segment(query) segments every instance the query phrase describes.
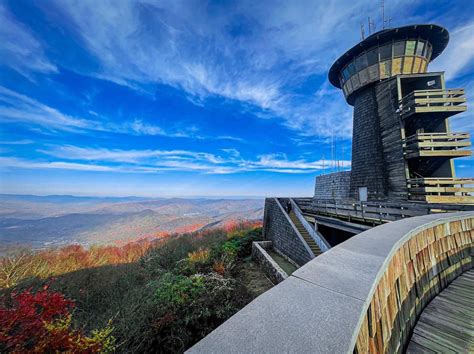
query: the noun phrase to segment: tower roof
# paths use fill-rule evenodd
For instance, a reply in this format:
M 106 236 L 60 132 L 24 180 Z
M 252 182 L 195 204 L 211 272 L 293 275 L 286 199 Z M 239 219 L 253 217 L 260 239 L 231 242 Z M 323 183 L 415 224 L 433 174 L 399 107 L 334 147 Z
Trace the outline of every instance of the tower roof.
M 421 38 L 427 40 L 432 44 L 433 48 L 431 59 L 432 60 L 442 53 L 449 41 L 449 32 L 444 28 L 440 26 L 432 24 L 420 24 L 418 25 L 412 25 L 389 29 L 382 30 L 373 34 L 354 46 L 339 58 L 335 62 L 330 69 L 328 75 L 329 81 L 336 87 L 341 88 L 341 87 L 338 75 L 347 63 L 363 52 L 373 47 L 378 44 L 382 44 L 392 40 L 412 38 Z

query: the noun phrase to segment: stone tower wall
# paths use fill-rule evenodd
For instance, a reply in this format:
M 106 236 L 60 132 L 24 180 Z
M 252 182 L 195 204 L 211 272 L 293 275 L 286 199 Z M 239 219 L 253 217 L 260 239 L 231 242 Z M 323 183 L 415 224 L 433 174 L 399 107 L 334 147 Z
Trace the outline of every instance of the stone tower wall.
M 375 91 L 378 105 L 378 115 L 380 124 L 381 138 L 384 162 L 384 166 L 388 196 L 391 200 L 396 199 L 408 199 L 408 193 L 406 176 L 405 171 L 405 161 L 403 152 L 400 116 L 397 111 L 398 107 L 397 80 L 395 78 L 378 83 L 375 87 Z
M 375 87 L 372 85 L 355 93 L 354 106 L 353 134 L 352 149 L 352 165 L 350 187 L 350 197 L 358 199 L 358 187 L 367 187 L 369 200 L 382 199 L 386 198 L 386 178 L 384 174 L 385 169 L 384 164 L 378 109 Z

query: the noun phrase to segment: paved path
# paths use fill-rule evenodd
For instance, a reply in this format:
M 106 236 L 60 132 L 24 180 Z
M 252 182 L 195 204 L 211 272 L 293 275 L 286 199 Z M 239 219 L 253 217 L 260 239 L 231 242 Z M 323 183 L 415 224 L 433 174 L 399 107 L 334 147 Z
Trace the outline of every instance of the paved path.
M 454 281 L 434 299 L 430 303 L 423 311 L 417 323 L 406 353 L 474 353 L 474 269 L 470 269 Z

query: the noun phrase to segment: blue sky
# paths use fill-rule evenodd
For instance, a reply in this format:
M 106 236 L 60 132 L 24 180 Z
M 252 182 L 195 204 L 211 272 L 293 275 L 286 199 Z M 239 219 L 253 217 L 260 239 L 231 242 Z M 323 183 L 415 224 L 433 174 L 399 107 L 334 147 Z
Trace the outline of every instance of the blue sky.
M 352 108 L 345 103 L 342 93 L 327 82 L 327 71 L 334 60 L 359 40 L 359 24 L 372 15 L 380 29 L 380 10 L 375 1 L 87 1 L 15 1 L 0 1 L 0 193 L 165 196 L 271 196 L 278 195 L 311 196 L 316 175 L 335 170 L 330 147 L 334 139 L 340 167 L 350 168 Z M 474 1 L 386 1 L 386 12 L 395 26 L 417 23 L 435 23 L 445 26 L 451 32 L 451 40 L 445 52 L 430 65 L 430 70 L 446 70 L 447 87 L 465 87 L 471 103 L 474 95 Z M 453 130 L 474 132 L 472 111 L 452 119 Z M 473 176 L 474 160 L 466 159 L 456 161 L 458 176 Z

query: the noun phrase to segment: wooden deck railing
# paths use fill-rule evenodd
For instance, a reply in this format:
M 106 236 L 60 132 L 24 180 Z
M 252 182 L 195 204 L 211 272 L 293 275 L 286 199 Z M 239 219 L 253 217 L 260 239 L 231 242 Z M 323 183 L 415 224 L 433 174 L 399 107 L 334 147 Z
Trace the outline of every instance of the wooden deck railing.
M 440 198 L 462 199 L 467 203 L 469 202 L 474 203 L 474 197 L 469 194 L 474 193 L 474 178 L 440 178 L 433 177 L 429 178 L 412 178 L 407 181 L 408 189 L 411 200 L 425 200 Z
M 415 113 L 444 112 L 449 112 L 456 113 L 464 111 L 468 108 L 464 104 L 466 100 L 464 89 L 448 89 L 444 90 L 436 89 L 431 90 L 416 90 L 407 95 L 400 100 L 401 110 L 400 112 L 403 119 Z
M 371 225 L 375 225 L 411 217 L 425 215 L 433 213 L 440 213 L 458 211 L 473 211 L 474 207 L 470 205 L 440 203 L 433 203 L 406 201 L 395 202 L 381 201 L 373 201 L 363 202 L 352 200 L 325 200 L 310 198 L 293 198 L 305 215 L 310 216 L 316 216 L 320 215 L 339 218 L 338 219 L 362 223 Z M 464 181 L 467 185 L 468 179 L 457 179 L 457 181 Z
M 406 158 L 410 158 L 424 156 L 435 156 L 447 156 L 452 157 L 469 156 L 473 153 L 469 150 L 460 150 L 463 148 L 471 146 L 470 137 L 470 133 L 417 133 L 401 141 L 404 147 Z

